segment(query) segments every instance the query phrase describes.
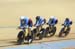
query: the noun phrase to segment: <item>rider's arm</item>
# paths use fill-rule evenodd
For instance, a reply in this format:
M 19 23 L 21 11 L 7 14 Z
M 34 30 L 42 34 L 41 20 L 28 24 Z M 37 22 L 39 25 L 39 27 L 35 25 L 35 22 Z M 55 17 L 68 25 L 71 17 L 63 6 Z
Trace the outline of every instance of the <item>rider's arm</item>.
M 45 23 L 44 20 L 45 19 L 40 19 L 39 21 L 39 25 L 43 25 Z
M 43 22 L 42 20 L 40 24 L 43 25 L 44 23 L 44 19 Z
M 39 21 L 36 21 L 35 26 L 39 26 Z
M 50 26 L 51 23 L 50 19 L 49 19 L 48 23 Z

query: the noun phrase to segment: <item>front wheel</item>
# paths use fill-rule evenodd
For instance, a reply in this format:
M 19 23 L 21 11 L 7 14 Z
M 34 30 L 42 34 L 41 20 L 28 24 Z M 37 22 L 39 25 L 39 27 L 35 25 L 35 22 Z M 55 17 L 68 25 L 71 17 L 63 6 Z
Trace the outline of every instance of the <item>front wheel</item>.
M 64 37 L 66 32 L 65 33 L 65 28 L 62 28 L 60 32 L 59 33 L 59 37 Z
M 53 26 L 52 31 L 49 31 L 50 37 L 54 36 L 56 32 L 56 27 L 54 27 Z
M 68 35 L 71 29 L 69 28 L 67 28 L 65 35 L 66 37 Z
M 48 26 L 46 29 L 45 37 L 47 37 L 48 33 L 50 37 L 54 36 L 56 32 L 56 27 L 51 28 L 51 30 Z
M 19 45 L 23 43 L 24 39 L 24 32 L 22 31 L 20 31 L 17 37 L 18 38 L 17 42 Z
M 62 28 L 59 34 L 59 37 L 65 37 L 69 34 L 70 30 L 70 27 L 69 29 L 68 27 L 66 31 L 64 31 L 65 28 Z
M 45 29 L 43 27 L 40 31 L 39 36 L 39 40 L 43 39 L 43 38 L 45 35 Z

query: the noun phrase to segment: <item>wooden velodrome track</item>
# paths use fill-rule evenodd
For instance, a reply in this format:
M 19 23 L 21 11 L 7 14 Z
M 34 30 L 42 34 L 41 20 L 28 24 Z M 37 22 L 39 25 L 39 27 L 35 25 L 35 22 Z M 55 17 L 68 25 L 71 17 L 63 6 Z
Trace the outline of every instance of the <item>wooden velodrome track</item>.
M 16 37 L 19 31 L 20 30 L 16 29 L 18 27 L 19 23 L 19 18 L 22 14 L 23 15 L 30 17 L 35 23 L 35 17 L 36 15 L 40 15 L 44 17 L 48 20 L 50 16 L 54 15 L 55 16 L 58 18 L 59 22 L 56 26 L 57 26 L 57 30 L 56 35 L 50 38 L 44 38 L 44 39 L 40 41 L 39 40 L 37 41 L 32 42 L 34 43 L 38 43 L 50 41 L 48 42 L 59 41 L 62 39 L 62 40 L 66 39 L 70 40 L 71 39 L 75 39 L 75 29 L 74 31 L 75 23 L 75 1 L 73 0 L 0 0 L 0 48 L 5 47 L 11 46 L 10 47 L 15 45 L 16 41 Z M 72 19 L 73 23 L 72 27 L 71 25 L 72 28 L 70 33 L 67 37 L 63 38 L 58 38 L 57 36 L 59 32 L 62 27 L 61 25 L 66 17 L 68 17 Z

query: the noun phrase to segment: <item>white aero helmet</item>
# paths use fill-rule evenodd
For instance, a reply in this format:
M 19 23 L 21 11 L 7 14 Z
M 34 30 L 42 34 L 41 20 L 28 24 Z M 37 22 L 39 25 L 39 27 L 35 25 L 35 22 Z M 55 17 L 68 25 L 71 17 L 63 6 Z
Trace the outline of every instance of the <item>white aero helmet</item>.
M 49 17 L 52 18 L 52 19 L 56 17 L 54 16 Z
M 57 20 L 57 17 L 54 18 Z
M 69 21 L 72 21 L 70 18 Z
M 57 17 L 53 16 L 51 16 L 51 19 L 57 19 Z
M 20 19 L 21 20 L 25 19 L 25 16 L 21 16 Z
M 29 17 L 25 16 L 25 19 L 29 19 Z

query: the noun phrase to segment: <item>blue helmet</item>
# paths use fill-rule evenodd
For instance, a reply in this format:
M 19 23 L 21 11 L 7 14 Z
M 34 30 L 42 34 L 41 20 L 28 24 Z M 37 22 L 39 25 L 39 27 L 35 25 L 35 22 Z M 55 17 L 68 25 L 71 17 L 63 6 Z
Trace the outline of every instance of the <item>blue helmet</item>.
M 40 16 L 36 16 L 36 20 L 39 20 L 40 18 Z
M 69 18 L 64 19 L 67 21 L 69 21 Z

